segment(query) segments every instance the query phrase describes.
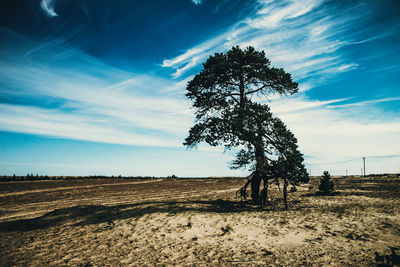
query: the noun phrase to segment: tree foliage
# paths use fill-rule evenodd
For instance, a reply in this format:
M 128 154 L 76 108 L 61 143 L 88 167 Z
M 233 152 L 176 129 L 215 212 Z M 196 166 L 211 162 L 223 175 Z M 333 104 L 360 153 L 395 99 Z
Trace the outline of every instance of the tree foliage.
M 325 195 L 332 194 L 334 190 L 334 184 L 332 180 L 331 179 L 330 175 L 328 171 L 324 171 L 323 175 L 320 181 L 319 190 L 320 193 Z
M 291 76 L 282 69 L 275 68 L 270 66 L 270 61 L 265 57 L 265 53 L 256 51 L 251 46 L 242 51 L 238 46 L 225 53 L 217 53 L 213 56 L 210 56 L 203 65 L 203 70 L 198 74 L 188 83 L 186 96 L 191 100 L 195 109 L 196 121 L 195 125 L 191 128 L 184 144 L 189 147 L 195 146 L 200 142 L 204 141 L 213 146 L 224 144 L 227 148 L 238 146 L 246 137 L 245 132 L 237 131 L 245 125 L 243 118 L 247 115 L 258 114 L 259 106 L 254 106 L 251 100 L 252 96 L 261 95 L 267 96 L 272 93 L 277 93 L 282 95 L 292 94 L 298 91 L 298 84 L 292 81 Z M 252 125 L 247 124 L 247 129 Z
M 286 127 L 282 121 L 274 116 L 267 104 L 261 104 L 253 99 L 266 99 L 270 94 L 289 95 L 298 92 L 298 84 L 292 81 L 291 75 L 282 69 L 274 68 L 266 57 L 263 51 L 259 52 L 251 47 L 241 50 L 238 46 L 225 53 L 217 53 L 209 58 L 203 65 L 204 69 L 188 83 L 186 96 L 192 101 L 196 117 L 194 126 L 189 130 L 189 135 L 183 144 L 190 148 L 196 147 L 198 143 L 205 142 L 212 146 L 224 145 L 227 150 L 238 146 L 240 149 L 230 167 L 235 169 L 249 167 L 252 172 L 248 181 L 240 191 L 244 197 L 248 185 L 251 184 L 252 198 L 255 202 L 260 202 L 260 183 L 264 180 L 264 191 L 266 195 L 269 180 L 278 177 L 290 181 L 294 184 L 298 181 L 304 181 L 307 176 L 302 161 L 302 154 L 298 151 L 296 138 Z

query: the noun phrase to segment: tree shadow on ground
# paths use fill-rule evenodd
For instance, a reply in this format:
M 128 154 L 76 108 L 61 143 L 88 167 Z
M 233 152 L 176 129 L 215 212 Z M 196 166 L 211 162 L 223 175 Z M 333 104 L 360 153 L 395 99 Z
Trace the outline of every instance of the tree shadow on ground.
M 262 208 L 249 202 L 242 202 L 217 199 L 218 200 L 171 201 L 145 202 L 112 206 L 94 205 L 81 205 L 67 208 L 57 209 L 42 216 L 30 219 L 24 219 L 7 222 L 0 222 L 0 232 L 22 231 L 23 232 L 47 228 L 58 225 L 68 224 L 76 226 L 105 223 L 110 223 L 116 220 L 132 218 L 138 218 L 146 214 L 161 213 L 167 213 L 171 215 L 184 212 L 238 213 L 241 212 L 266 211 L 276 210 L 277 203 L 271 202 L 266 207 Z

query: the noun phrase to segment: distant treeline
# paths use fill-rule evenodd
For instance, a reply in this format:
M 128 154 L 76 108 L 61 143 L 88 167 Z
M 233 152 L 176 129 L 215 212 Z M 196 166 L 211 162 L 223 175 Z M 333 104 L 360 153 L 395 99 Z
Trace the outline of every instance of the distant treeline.
M 78 176 L 53 176 L 33 174 L 28 174 L 24 176 L 19 176 L 15 174 L 11 176 L 4 175 L 0 177 L 0 182 L 15 181 L 29 181 L 52 180 L 70 180 L 77 179 L 75 180 L 82 179 L 158 179 L 162 178 L 167 179 L 242 179 L 245 177 L 233 177 L 229 176 L 225 177 L 179 177 L 173 174 L 173 175 L 161 177 L 149 176 L 124 176 L 120 175 L 116 176 L 112 175 L 113 176 L 100 175 Z
M 22 176 L 16 176 L 18 175 L 9 176 L 3 175 L 5 176 L 0 176 L 0 182 L 11 181 L 28 181 L 49 180 L 61 180 L 82 179 L 147 179 L 164 178 L 166 177 L 143 176 L 120 176 L 122 175 L 114 176 L 99 175 L 79 176 L 55 176 L 27 174 L 28 175 Z M 177 178 L 176 176 L 169 176 L 165 178 Z

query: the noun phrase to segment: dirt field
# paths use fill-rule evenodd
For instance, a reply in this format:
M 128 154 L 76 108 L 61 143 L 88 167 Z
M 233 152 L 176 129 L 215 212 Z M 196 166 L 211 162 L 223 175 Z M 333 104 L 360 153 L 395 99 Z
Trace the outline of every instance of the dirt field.
M 313 179 L 310 184 L 299 187 L 297 192 L 289 193 L 289 211 L 284 210 L 280 192 L 275 184 L 271 184 L 270 204 L 263 209 L 235 200 L 235 192 L 246 182 L 241 179 L 141 179 L 134 180 L 112 179 L 17 182 L 0 182 L 0 266 L 26 265 L 47 266 L 119 266 L 170 265 L 223 266 L 262 266 L 266 265 L 289 266 L 307 265 L 324 266 L 330 265 L 343 266 L 374 266 L 378 264 L 399 264 L 400 232 L 400 177 L 387 177 L 350 177 L 334 179 L 336 189 L 339 193 L 333 196 L 320 196 L 316 194 L 318 179 Z

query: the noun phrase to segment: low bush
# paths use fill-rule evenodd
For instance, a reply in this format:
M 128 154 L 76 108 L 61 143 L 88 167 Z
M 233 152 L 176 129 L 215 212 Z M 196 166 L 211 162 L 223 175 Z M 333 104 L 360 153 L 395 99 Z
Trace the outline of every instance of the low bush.
M 322 178 L 320 181 L 319 190 L 320 193 L 325 195 L 332 194 L 334 190 L 334 184 L 330 177 L 330 175 L 328 171 L 324 171 Z

